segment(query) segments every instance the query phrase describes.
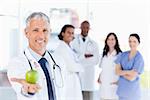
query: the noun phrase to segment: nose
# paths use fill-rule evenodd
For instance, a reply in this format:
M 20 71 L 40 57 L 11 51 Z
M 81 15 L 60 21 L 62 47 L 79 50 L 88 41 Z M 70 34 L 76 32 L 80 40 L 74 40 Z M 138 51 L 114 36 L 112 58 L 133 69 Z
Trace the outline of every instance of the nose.
M 72 40 L 74 38 L 74 34 L 72 32 L 71 36 Z
M 44 32 L 38 32 L 36 38 L 38 40 L 43 41 L 45 38 Z
M 38 37 L 43 38 L 45 37 L 45 33 L 43 31 L 39 31 L 41 32 L 38 32 Z

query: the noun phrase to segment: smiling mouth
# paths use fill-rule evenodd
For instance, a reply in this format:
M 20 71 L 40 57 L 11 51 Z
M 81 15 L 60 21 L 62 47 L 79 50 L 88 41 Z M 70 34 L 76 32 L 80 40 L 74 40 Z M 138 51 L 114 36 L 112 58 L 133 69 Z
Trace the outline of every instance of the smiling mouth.
M 34 40 L 38 43 L 42 43 L 46 41 L 45 40 Z

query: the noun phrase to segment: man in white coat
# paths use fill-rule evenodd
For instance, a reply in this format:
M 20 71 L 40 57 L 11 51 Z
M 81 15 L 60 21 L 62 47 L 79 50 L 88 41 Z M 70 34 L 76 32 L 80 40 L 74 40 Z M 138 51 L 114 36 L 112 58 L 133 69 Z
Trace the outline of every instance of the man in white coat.
M 58 36 L 60 40 L 59 45 L 54 52 L 60 55 L 61 55 L 61 56 L 66 62 L 65 61 L 66 67 L 66 74 L 67 76 L 65 78 L 65 83 L 66 85 L 65 90 L 66 90 L 65 94 L 66 100 L 83 100 L 81 86 L 79 76 L 78 74 L 81 72 L 83 72 L 83 69 L 80 63 L 79 63 L 75 53 L 74 52 L 71 48 L 70 46 L 70 42 L 73 40 L 74 36 L 74 26 L 67 24 L 63 26 L 59 35 Z
M 96 86 L 98 85 L 96 77 L 96 69 L 98 68 L 97 64 L 98 66 L 99 58 L 99 50 L 97 45 L 96 42 L 95 42 L 91 39 L 90 38 L 88 35 L 89 29 L 90 29 L 90 25 L 88 21 L 83 21 L 81 24 L 81 34 L 77 35 L 71 44 L 73 50 L 77 53 L 78 57 L 79 60 L 82 66 L 83 66 L 84 72 L 79 73 L 80 78 L 81 82 L 82 91 L 83 95 L 83 99 L 86 100 L 91 100 L 92 98 L 92 91 L 94 91 L 99 88 Z
M 41 12 L 34 12 L 27 18 L 26 23 L 25 34 L 28 40 L 29 46 L 18 56 L 11 60 L 9 64 L 8 65 L 8 77 L 11 83 L 11 84 L 17 95 L 17 100 L 65 100 L 65 97 L 63 97 L 63 90 L 64 92 L 63 85 L 63 70 L 62 70 L 64 65 L 62 60 L 56 56 L 51 54 L 46 50 L 46 46 L 48 42 L 50 35 L 50 21 L 48 17 L 48 16 Z M 28 83 L 26 79 L 25 79 L 27 70 L 28 71 L 32 69 L 38 71 L 39 77 L 38 82 L 34 84 Z M 59 64 L 58 65 L 58 66 L 55 65 Z

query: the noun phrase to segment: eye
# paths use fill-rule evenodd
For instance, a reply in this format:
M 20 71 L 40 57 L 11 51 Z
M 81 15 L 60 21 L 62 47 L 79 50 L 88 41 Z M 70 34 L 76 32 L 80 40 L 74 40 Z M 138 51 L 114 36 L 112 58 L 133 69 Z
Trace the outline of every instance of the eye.
M 134 41 L 132 42 L 136 43 L 138 42 Z
M 114 37 L 112 40 L 113 41 L 115 41 Z
M 46 29 L 43 30 L 44 33 L 48 33 L 48 30 Z
M 32 31 L 37 32 L 38 32 L 38 29 L 35 29 Z
M 130 43 L 133 41 L 129 40 L 129 44 Z

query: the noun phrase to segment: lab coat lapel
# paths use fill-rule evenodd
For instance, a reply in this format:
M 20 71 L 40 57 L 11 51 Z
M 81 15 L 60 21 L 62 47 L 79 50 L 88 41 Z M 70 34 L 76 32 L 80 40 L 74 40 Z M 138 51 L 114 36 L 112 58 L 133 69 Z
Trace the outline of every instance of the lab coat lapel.
M 116 55 L 117 54 L 116 50 L 112 50 L 114 51 L 112 53 L 108 53 L 107 55 L 108 57 L 112 57 Z
M 32 56 L 28 48 L 26 50 L 25 48 L 25 53 L 27 57 L 31 63 L 34 68 L 34 66 L 37 67 L 40 66 L 34 57 Z M 35 64 L 37 64 L 39 65 L 35 66 Z
M 40 71 L 40 75 L 43 75 L 41 77 L 45 78 L 45 76 L 40 65 L 36 60 L 31 54 L 28 48 L 26 50 L 25 48 L 25 53 L 31 63 L 31 64 L 33 68 L 34 69 L 38 71 L 39 73 Z

